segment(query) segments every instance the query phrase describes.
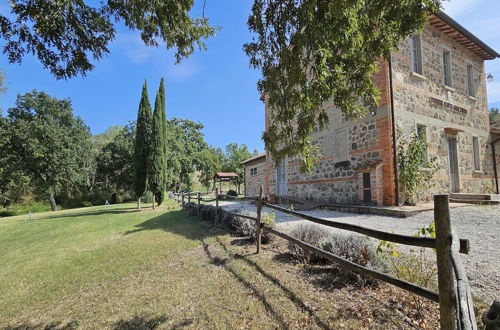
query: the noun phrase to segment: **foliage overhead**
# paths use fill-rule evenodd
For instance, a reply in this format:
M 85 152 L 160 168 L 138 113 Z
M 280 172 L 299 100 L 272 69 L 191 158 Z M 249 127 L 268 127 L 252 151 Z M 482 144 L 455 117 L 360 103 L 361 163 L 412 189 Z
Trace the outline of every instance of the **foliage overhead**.
M 55 203 L 54 195 L 73 184 L 84 181 L 85 171 L 80 170 L 84 167 L 85 160 L 91 149 L 91 142 L 89 129 L 84 123 L 82 119 L 74 116 L 70 100 L 61 100 L 51 97 L 45 93 L 34 91 L 22 95 L 18 95 L 15 107 L 8 109 L 8 117 L 4 119 L 4 123 L 8 128 L 7 140 L 3 147 L 2 153 L 10 155 L 10 160 L 15 168 L 30 178 L 30 182 L 34 185 L 40 195 L 48 197 Z
M 208 19 L 204 17 L 192 17 L 190 13 L 194 4 L 194 0 L 110 0 L 100 1 L 68 0 L 9 0 L 11 9 L 9 14 L 0 14 L 0 38 L 4 39 L 3 51 L 7 56 L 10 63 L 21 63 L 26 54 L 32 54 L 58 79 L 66 79 L 79 75 L 83 76 L 94 68 L 93 60 L 98 60 L 109 53 L 108 45 L 116 36 L 116 24 L 120 22 L 133 31 L 138 31 L 145 45 L 156 47 L 163 43 L 168 49 L 175 48 L 177 62 L 193 53 L 196 47 L 206 49 L 204 39 L 214 35 L 217 29 L 209 25 Z
M 328 123 L 328 117 L 322 105 L 331 100 L 349 117 L 358 117 L 366 113 L 366 106 L 376 106 L 379 98 L 379 91 L 371 78 L 377 70 L 376 60 L 390 57 L 390 53 L 411 33 L 422 28 L 428 21 L 429 13 L 439 8 L 440 0 L 411 0 L 389 1 L 347 0 L 332 1 L 328 0 L 255 0 L 248 22 L 249 29 L 257 36 L 244 46 L 252 67 L 260 69 L 263 77 L 258 84 L 258 89 L 265 97 L 270 113 L 269 127 L 263 135 L 266 147 L 277 163 L 286 156 L 300 155 L 304 160 L 314 158 L 315 152 L 311 139 L 312 132 L 317 128 L 324 128 Z M 303 161 L 302 170 L 310 170 L 314 162 Z
M 136 135 L 134 153 L 134 189 L 136 197 L 139 198 L 145 193 L 147 186 L 149 156 L 150 140 L 152 127 L 152 117 L 150 101 L 149 101 L 146 82 L 144 82 L 139 108 L 137 122 Z

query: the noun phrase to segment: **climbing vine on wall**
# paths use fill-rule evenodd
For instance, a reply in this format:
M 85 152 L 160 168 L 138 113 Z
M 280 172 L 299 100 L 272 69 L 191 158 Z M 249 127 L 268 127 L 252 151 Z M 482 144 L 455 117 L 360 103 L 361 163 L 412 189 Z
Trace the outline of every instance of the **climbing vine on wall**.
M 403 203 L 407 205 L 413 205 L 417 204 L 419 192 L 432 187 L 432 176 L 440 169 L 436 162 L 436 157 L 426 160 L 427 149 L 427 145 L 424 134 L 415 132 L 409 138 L 405 138 L 400 128 L 397 133 L 399 142 L 397 155 L 398 159 L 398 165 L 400 189 Z

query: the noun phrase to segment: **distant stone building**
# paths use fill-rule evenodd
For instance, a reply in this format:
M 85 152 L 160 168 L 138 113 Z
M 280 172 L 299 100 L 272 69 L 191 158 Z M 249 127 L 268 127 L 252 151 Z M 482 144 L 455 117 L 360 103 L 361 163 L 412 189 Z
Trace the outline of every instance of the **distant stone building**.
M 261 184 L 267 194 L 288 195 L 309 200 L 333 203 L 391 205 L 397 204 L 399 197 L 396 162 L 398 142 L 394 133 L 399 128 L 406 137 L 417 131 L 422 132 L 428 144 L 427 158 L 436 157 L 440 169 L 433 179 L 434 185 L 422 198 L 430 198 L 433 194 L 453 192 L 482 193 L 495 193 L 495 174 L 492 143 L 495 137 L 490 133 L 484 61 L 500 57 L 497 53 L 448 16 L 442 12 L 431 17 L 429 24 L 422 32 L 411 36 L 401 44 L 398 51 L 392 53 L 389 61 L 383 60 L 379 62 L 379 70 L 374 79 L 381 92 L 381 98 L 378 108 L 370 110 L 368 115 L 358 120 L 347 120 L 333 102 L 323 105 L 329 114 L 330 124 L 328 128 L 313 134 L 314 142 L 321 146 L 323 157 L 315 166 L 312 173 L 300 173 L 298 158 L 284 159 L 277 168 L 269 155 L 244 162 L 246 169 L 246 193 L 252 196 Z M 270 109 L 266 106 L 265 118 L 267 123 L 271 118 Z
M 259 187 L 262 186 L 264 187 L 265 182 L 266 160 L 266 155 L 267 154 L 263 153 L 258 155 L 244 161 L 240 164 L 245 167 L 245 185 L 244 192 L 245 196 L 255 196 L 259 194 Z

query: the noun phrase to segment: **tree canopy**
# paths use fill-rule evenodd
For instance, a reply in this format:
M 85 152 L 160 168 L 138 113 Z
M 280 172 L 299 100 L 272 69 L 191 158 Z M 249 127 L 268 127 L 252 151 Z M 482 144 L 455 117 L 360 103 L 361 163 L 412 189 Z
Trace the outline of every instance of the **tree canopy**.
M 6 134 L 2 148 L 2 153 L 9 156 L 9 162 L 19 171 L 29 177 L 31 184 L 35 187 L 39 194 L 45 196 L 50 199 L 52 210 L 56 209 L 54 195 L 73 184 L 83 181 L 85 173 L 81 170 L 84 166 L 86 156 L 90 151 L 91 138 L 89 129 L 79 117 L 74 116 L 70 100 L 61 100 L 51 97 L 45 93 L 34 91 L 22 95 L 18 95 L 15 107 L 9 109 L 7 118 L 2 119 Z
M 121 22 L 130 30 L 138 30 L 144 43 L 148 46 L 158 46 L 161 42 L 168 48 L 175 48 L 177 61 L 192 54 L 196 47 L 205 49 L 204 39 L 214 34 L 217 29 L 211 26 L 206 17 L 192 17 L 190 14 L 195 0 L 152 0 L 148 1 L 136 0 L 129 1 L 119 0 L 96 1 L 70 0 L 13 0 L 9 2 L 11 9 L 10 14 L 0 14 L 0 35 L 5 41 L 3 51 L 8 57 L 9 63 L 21 63 L 26 54 L 33 54 L 58 79 L 66 79 L 78 75 L 84 75 L 94 68 L 93 60 L 99 60 L 109 52 L 108 45 L 116 36 L 116 23 Z
M 111 203 L 116 203 L 118 198 L 118 194 L 125 196 L 132 196 L 134 177 L 134 163 L 130 161 L 134 158 L 135 126 L 135 122 L 125 126 L 114 126 L 106 131 L 112 134 L 108 134 L 112 138 L 99 148 L 96 156 L 96 162 L 97 166 L 96 173 L 97 179 L 103 190 L 111 192 Z M 93 141 L 99 141 L 97 138 Z
M 196 160 L 197 168 L 200 173 L 199 178 L 200 183 L 208 190 L 209 190 L 212 183 L 215 175 L 221 168 L 221 161 L 218 155 L 213 148 L 206 148 L 196 154 Z
M 439 8 L 440 0 L 411 0 L 389 1 L 345 0 L 334 1 L 328 0 L 254 0 L 252 12 L 248 20 L 248 26 L 257 36 L 243 47 L 250 58 L 251 66 L 260 69 L 263 77 L 258 83 L 258 89 L 264 96 L 271 111 L 269 125 L 263 137 L 266 147 L 277 163 L 285 156 L 301 155 L 303 170 L 311 170 L 317 150 L 312 144 L 311 135 L 315 128 L 324 128 L 328 123 L 328 117 L 322 105 L 331 100 L 348 116 L 355 117 L 365 114 L 367 106 L 378 105 L 379 92 L 372 78 L 377 69 L 376 62 L 381 58 L 389 58 L 391 52 L 411 33 L 422 28 L 428 21 L 429 13 Z
M 500 109 L 494 107 L 489 110 L 489 115 L 490 123 L 493 123 L 500 122 Z
M 245 144 L 239 145 L 236 143 L 231 143 L 226 146 L 225 151 L 223 155 L 222 162 L 222 172 L 233 172 L 239 175 L 236 181 L 238 186 L 238 190 L 240 190 L 240 186 L 244 181 L 244 169 L 241 165 L 241 161 L 242 162 L 253 156 L 257 155 L 257 153 L 255 150 L 253 155 L 249 152 L 248 148 Z
M 167 121 L 167 142 L 170 155 L 167 160 L 167 166 L 171 171 L 171 178 L 168 187 L 178 190 L 191 187 L 193 173 L 201 166 L 197 158 L 197 154 L 208 147 L 208 144 L 205 142 L 203 133 L 201 131 L 204 126 L 200 123 L 185 119 L 173 118 Z

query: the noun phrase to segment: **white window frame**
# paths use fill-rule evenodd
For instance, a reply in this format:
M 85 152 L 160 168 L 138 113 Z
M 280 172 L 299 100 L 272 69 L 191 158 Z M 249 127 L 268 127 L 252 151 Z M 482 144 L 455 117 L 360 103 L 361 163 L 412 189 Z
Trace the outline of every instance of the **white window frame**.
M 414 34 L 410 36 L 410 45 L 411 67 L 411 72 L 421 75 L 423 75 L 423 69 L 422 42 L 422 35 L 420 34 Z
M 473 163 L 474 171 L 478 171 L 477 172 L 481 171 L 481 167 L 480 150 L 479 137 L 477 136 L 473 136 L 472 139 L 472 145 Z
M 472 62 L 468 61 L 466 63 L 467 89 L 467 92 L 468 96 L 475 97 L 474 74 L 474 67 Z
M 442 51 L 442 61 L 443 77 L 443 81 L 444 85 L 448 87 L 453 88 L 452 66 L 451 50 L 447 48 L 443 48 Z

